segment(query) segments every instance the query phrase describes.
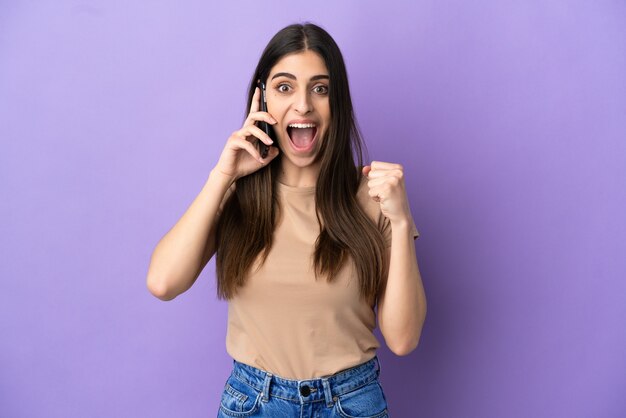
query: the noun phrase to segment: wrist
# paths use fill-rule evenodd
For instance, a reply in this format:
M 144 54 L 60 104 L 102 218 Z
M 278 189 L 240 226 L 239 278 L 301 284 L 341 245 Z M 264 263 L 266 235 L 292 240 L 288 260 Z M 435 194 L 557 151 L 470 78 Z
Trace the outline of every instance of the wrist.
M 224 173 L 218 169 L 214 167 L 211 171 L 207 180 L 207 182 L 214 182 L 219 184 L 227 188 L 228 188 L 237 180 L 235 176 L 231 176 Z
M 407 218 L 403 218 L 395 220 L 390 220 L 392 231 L 399 233 L 405 233 L 405 231 L 407 235 L 411 232 L 412 226 L 412 220 Z
M 211 190 L 211 194 L 217 193 L 219 194 L 223 194 L 227 192 L 235 182 L 237 178 L 225 174 L 218 169 L 212 169 L 205 183 L 204 188 L 208 190 Z

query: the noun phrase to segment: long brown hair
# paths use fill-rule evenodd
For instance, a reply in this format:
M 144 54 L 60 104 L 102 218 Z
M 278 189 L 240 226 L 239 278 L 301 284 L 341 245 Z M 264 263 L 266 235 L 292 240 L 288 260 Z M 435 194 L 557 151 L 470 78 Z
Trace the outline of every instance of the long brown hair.
M 326 275 L 329 282 L 333 281 L 349 255 L 352 257 L 359 280 L 360 296 L 373 304 L 381 283 L 381 279 L 387 268 L 384 258 L 384 242 L 381 232 L 358 204 L 356 196 L 361 176 L 363 144 L 354 116 L 345 65 L 339 47 L 325 30 L 311 23 L 288 25 L 272 38 L 263 52 L 249 86 L 246 116 L 258 81 L 266 81 L 272 68 L 284 55 L 311 50 L 319 54 L 324 61 L 329 72 L 330 125 L 316 158 L 322 167 L 317 181 L 315 198 L 320 234 L 316 242 L 314 257 L 315 277 Z M 276 182 L 281 157 L 280 153 L 269 165 L 236 181 L 235 191 L 225 204 L 217 226 L 217 291 L 219 299 L 229 299 L 234 296 L 238 287 L 244 285 L 247 273 L 260 254 L 262 264 L 266 259 L 272 246 L 273 233 L 280 214 L 276 191 Z

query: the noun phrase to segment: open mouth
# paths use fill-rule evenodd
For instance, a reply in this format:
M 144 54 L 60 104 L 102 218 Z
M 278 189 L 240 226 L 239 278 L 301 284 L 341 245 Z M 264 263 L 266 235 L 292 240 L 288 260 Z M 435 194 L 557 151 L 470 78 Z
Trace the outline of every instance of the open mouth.
M 315 139 L 316 138 L 317 128 L 316 124 L 312 123 L 294 123 L 288 125 L 287 130 L 288 135 L 294 148 L 299 151 L 307 151 L 311 149 Z

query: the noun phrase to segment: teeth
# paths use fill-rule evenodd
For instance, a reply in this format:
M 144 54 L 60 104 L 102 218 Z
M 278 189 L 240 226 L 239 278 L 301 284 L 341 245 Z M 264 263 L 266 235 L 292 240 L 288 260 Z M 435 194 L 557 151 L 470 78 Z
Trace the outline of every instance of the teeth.
M 316 126 L 314 123 L 295 123 L 287 125 L 292 128 L 312 128 Z

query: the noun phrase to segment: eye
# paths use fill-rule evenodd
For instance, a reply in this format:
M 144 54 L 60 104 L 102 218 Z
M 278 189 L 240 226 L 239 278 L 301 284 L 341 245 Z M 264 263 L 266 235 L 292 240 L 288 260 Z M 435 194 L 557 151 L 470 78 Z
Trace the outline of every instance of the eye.
M 283 93 L 285 93 L 289 91 L 291 87 L 287 84 L 279 84 L 276 89 L 280 92 Z
M 318 85 L 313 88 L 313 91 L 317 94 L 324 95 L 328 93 L 328 86 L 322 85 Z

